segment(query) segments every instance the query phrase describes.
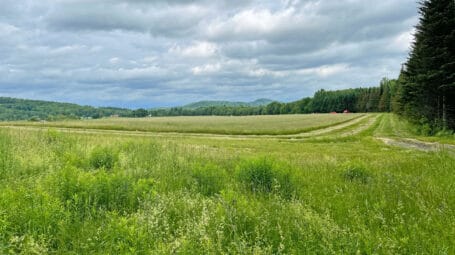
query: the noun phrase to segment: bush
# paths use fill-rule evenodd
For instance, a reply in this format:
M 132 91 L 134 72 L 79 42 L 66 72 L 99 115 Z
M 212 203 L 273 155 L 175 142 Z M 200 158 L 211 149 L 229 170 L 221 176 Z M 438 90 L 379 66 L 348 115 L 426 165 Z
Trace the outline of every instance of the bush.
M 260 158 L 254 160 L 246 161 L 240 164 L 237 168 L 237 178 L 247 189 L 254 193 L 263 193 L 261 194 L 273 193 L 288 198 L 292 197 L 297 192 L 290 172 L 279 166 L 274 162 L 265 158 Z
M 442 137 L 449 137 L 454 136 L 454 131 L 449 129 L 442 129 L 438 131 L 437 131 L 435 135 L 435 136 Z
M 92 167 L 96 169 L 100 169 L 102 168 L 107 170 L 111 170 L 114 166 L 118 160 L 118 153 L 111 149 L 106 147 L 96 147 L 92 152 L 90 156 L 90 163 Z
M 355 165 L 350 165 L 346 167 L 342 175 L 345 180 L 351 182 L 359 182 L 365 184 L 369 182 L 370 181 L 372 177 L 364 167 Z
M 195 180 L 197 189 L 201 194 L 209 196 L 220 193 L 220 191 L 224 188 L 226 180 L 226 176 L 224 173 L 224 171 L 215 165 L 210 164 L 208 165 L 197 165 L 193 167 L 192 174 L 193 179 Z
M 138 208 L 140 201 L 151 198 L 149 197 L 154 194 L 154 188 L 155 182 L 152 178 L 142 179 L 137 179 L 121 173 L 108 173 L 104 170 L 93 172 L 85 172 L 73 167 L 67 167 L 60 172 L 50 178 L 50 182 L 48 186 L 52 187 L 51 192 L 55 194 L 65 206 L 75 213 L 82 215 L 89 214 L 96 210 L 116 211 L 120 213 L 129 213 L 134 211 Z

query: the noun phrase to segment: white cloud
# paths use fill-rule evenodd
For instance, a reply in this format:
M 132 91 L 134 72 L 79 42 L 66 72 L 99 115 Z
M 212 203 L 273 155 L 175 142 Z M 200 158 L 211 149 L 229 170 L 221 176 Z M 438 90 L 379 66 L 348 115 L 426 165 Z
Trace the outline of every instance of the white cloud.
M 392 50 L 403 51 L 409 50 L 412 44 L 414 38 L 415 28 L 412 28 L 411 30 L 401 33 L 395 37 L 394 37 L 392 42 L 390 46 L 389 46 Z
M 13 25 L 5 23 L 1 23 L 0 21 L 0 35 L 5 36 L 11 34 L 20 30 L 19 28 Z
M 109 63 L 114 65 L 119 63 L 120 61 L 121 60 L 117 57 L 114 57 L 109 59 Z
M 194 75 L 210 74 L 213 73 L 217 72 L 221 69 L 221 65 L 218 63 L 214 64 L 205 64 L 207 65 L 193 67 L 191 70 Z
M 174 46 L 169 49 L 169 52 L 172 53 L 178 54 L 184 57 L 193 58 L 206 58 L 214 56 L 217 52 L 218 48 L 216 44 L 205 41 L 201 42 L 198 42 L 186 47 Z
M 289 8 L 284 10 L 275 12 L 274 13 L 267 9 L 251 9 L 245 10 L 233 16 L 226 20 L 224 19 L 218 19 L 207 27 L 207 33 L 209 37 L 216 38 L 223 38 L 232 36 L 246 40 L 267 36 L 281 29 L 302 25 L 302 21 L 303 15 L 295 15 L 295 11 L 294 8 Z

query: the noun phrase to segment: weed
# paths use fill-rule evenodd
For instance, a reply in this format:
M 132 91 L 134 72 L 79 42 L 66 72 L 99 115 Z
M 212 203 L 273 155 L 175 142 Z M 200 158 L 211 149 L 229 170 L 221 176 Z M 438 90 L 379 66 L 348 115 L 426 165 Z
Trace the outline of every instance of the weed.
M 237 178 L 247 189 L 254 193 L 261 194 L 273 193 L 285 196 L 286 197 L 291 197 L 295 190 L 291 175 L 289 171 L 284 170 L 284 168 L 274 161 L 264 158 L 258 158 L 256 159 L 248 160 L 241 163 L 237 168 Z
M 4 178 L 2 177 L 7 177 L 8 174 L 14 167 L 15 162 L 12 148 L 13 146 L 12 141 L 10 137 L 6 132 L 0 131 L 0 179 Z
M 344 168 L 344 171 L 342 175 L 342 176 L 346 181 L 353 182 L 358 182 L 363 184 L 367 184 L 372 178 L 371 174 L 362 166 L 353 164 L 351 164 Z
M 96 169 L 100 169 L 102 168 L 107 170 L 111 170 L 114 166 L 118 160 L 118 154 L 113 149 L 106 147 L 95 147 L 91 153 L 90 158 L 90 163 L 92 167 Z
M 208 164 L 206 165 L 197 165 L 192 168 L 192 176 L 196 183 L 197 191 L 204 195 L 210 196 L 212 195 L 219 194 L 220 192 L 225 186 L 227 176 L 225 175 L 224 170 L 217 166 L 212 164 Z

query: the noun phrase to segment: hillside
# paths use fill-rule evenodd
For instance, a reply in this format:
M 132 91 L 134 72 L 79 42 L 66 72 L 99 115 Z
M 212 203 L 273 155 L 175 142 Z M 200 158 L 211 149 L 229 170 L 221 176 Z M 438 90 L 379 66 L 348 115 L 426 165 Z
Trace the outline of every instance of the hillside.
M 141 109 L 134 111 L 129 109 L 110 107 L 104 107 L 82 106 L 77 104 L 37 100 L 21 99 L 5 97 L 0 97 L 0 121 L 27 120 L 51 120 L 68 119 L 91 118 L 98 118 L 116 115 L 123 117 L 143 117 L 148 115 L 148 111 Z M 182 109 L 191 109 L 215 107 L 247 107 L 264 106 L 272 102 L 272 100 L 266 99 L 259 99 L 251 102 L 214 101 L 201 101 L 193 103 L 180 107 Z
M 183 106 L 182 108 L 193 109 L 207 107 L 215 107 L 224 106 L 231 107 L 244 106 L 248 107 L 255 106 L 264 106 L 272 102 L 273 102 L 273 100 L 267 99 L 257 99 L 257 100 L 250 102 L 246 102 L 226 101 L 218 101 L 212 100 L 204 101 L 200 101 L 193 103 L 188 104 Z
M 127 109 L 108 107 L 102 107 L 98 108 L 90 106 L 81 106 L 76 104 L 44 101 L 36 100 L 19 99 L 4 97 L 0 97 L 0 121 L 9 120 L 42 119 L 54 120 L 52 119 L 77 118 L 85 117 L 90 118 L 97 118 L 105 116 L 117 115 L 122 116 L 127 116 L 131 115 L 132 111 Z

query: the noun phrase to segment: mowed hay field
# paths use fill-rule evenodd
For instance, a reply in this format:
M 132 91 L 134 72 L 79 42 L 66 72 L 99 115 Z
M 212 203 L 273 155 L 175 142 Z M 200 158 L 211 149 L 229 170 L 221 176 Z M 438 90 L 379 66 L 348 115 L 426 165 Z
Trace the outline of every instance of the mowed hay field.
M 14 125 L 37 126 L 55 127 L 78 128 L 131 131 L 164 132 L 193 133 L 230 134 L 295 134 L 348 121 L 362 116 L 365 114 L 315 114 L 303 115 L 284 115 L 238 116 L 200 116 L 178 117 L 127 118 L 109 118 L 79 121 L 39 122 L 26 122 L 0 123 L 0 125 L 6 125 L 10 124 Z
M 289 120 L 294 117 L 313 121 L 320 116 L 322 120 L 306 133 L 283 137 L 273 137 L 263 122 L 244 124 L 245 130 L 266 130 L 268 135 L 251 137 L 231 126 L 216 129 L 240 135 L 193 135 L 177 130 L 157 136 L 153 134 L 115 131 L 94 132 L 86 129 L 87 121 L 75 122 L 71 129 L 11 126 L 0 128 L 0 254 L 455 254 L 455 149 L 449 145 L 434 145 L 408 146 L 408 138 L 423 140 L 428 138 L 414 135 L 410 126 L 392 114 L 367 114 L 357 118 L 353 115 L 286 115 Z M 206 117 L 202 125 L 214 126 L 219 117 Z M 283 132 L 308 128 L 294 125 L 290 120 Z M 133 121 L 134 125 L 149 124 L 150 119 Z M 397 146 L 385 144 L 380 138 L 395 141 Z M 118 119 L 114 123 L 128 125 L 129 120 Z M 194 130 L 194 126 L 182 124 L 180 129 Z M 453 144 L 453 136 L 440 139 Z

